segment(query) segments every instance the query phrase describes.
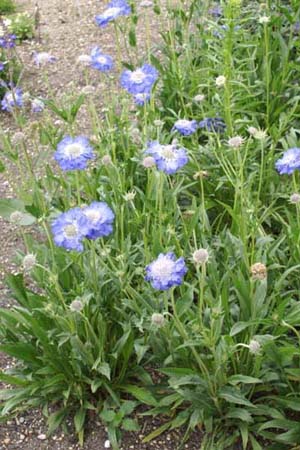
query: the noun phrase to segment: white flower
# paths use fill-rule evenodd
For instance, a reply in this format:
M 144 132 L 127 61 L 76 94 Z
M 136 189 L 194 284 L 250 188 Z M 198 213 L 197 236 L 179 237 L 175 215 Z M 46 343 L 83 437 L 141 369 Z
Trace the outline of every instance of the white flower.
M 36 255 L 34 254 L 28 254 L 23 258 L 22 265 L 25 272 L 28 272 L 33 269 L 33 268 L 36 264 Z
M 140 7 L 149 7 L 153 6 L 153 2 L 150 0 L 143 0 L 142 2 L 141 0 Z
M 270 17 L 268 16 L 264 16 L 266 15 L 262 16 L 259 18 L 259 23 L 262 24 L 266 24 L 270 22 Z
M 111 444 L 109 440 L 106 440 L 104 443 L 104 448 L 110 448 L 111 446 Z
M 192 258 L 195 264 L 204 264 L 208 261 L 209 257 L 209 255 L 207 250 L 203 248 L 200 248 L 193 253 Z
M 217 87 L 221 87 L 225 85 L 226 81 L 226 77 L 222 75 L 221 75 L 217 77 L 215 81 L 215 83 Z
M 163 315 L 159 313 L 153 313 L 151 317 L 151 322 L 152 324 L 160 327 L 164 325 L 165 319 Z
M 238 148 L 243 144 L 244 140 L 245 139 L 240 136 L 236 136 L 231 138 L 228 140 L 228 145 L 233 148 Z

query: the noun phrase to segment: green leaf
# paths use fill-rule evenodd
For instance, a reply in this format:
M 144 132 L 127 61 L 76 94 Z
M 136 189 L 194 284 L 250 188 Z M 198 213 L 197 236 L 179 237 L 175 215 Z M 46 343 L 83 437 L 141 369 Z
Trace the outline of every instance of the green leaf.
M 237 374 L 228 378 L 228 382 L 234 386 L 240 383 L 245 384 L 251 384 L 262 383 L 262 380 L 249 376 L 238 374 Z
M 250 322 L 238 322 L 234 324 L 230 331 L 230 336 L 232 337 L 238 334 L 245 329 L 251 325 Z
M 223 398 L 225 400 L 230 403 L 238 404 L 246 406 L 255 407 L 250 401 L 246 399 L 242 393 L 237 390 L 233 388 L 227 387 L 223 387 L 219 392 L 219 397 Z
M 76 432 L 79 433 L 83 428 L 85 420 L 86 414 L 86 408 L 82 407 L 76 412 L 76 413 L 74 417 L 74 423 Z
M 140 427 L 136 420 L 128 418 L 125 418 L 122 423 L 122 428 L 127 431 L 139 431 Z
M 243 408 L 233 408 L 229 410 L 225 417 L 231 419 L 238 419 L 245 422 L 249 423 L 253 422 L 253 419 L 249 411 Z
M 149 442 L 166 431 L 166 430 L 170 428 L 171 424 L 170 422 L 164 424 L 155 430 L 145 437 L 142 441 L 142 443 L 147 443 Z
M 105 362 L 102 362 L 98 367 L 98 371 L 103 375 L 110 380 L 111 372 L 109 364 Z
M 4 218 L 9 220 L 12 213 L 18 211 L 22 213 L 22 218 L 20 222 L 20 225 L 25 226 L 29 226 L 35 223 L 36 222 L 36 218 L 30 214 L 26 212 L 25 207 L 25 205 L 23 201 L 16 199 L 0 199 L 0 216 Z
M 100 418 L 105 422 L 113 422 L 113 421 L 115 418 L 116 414 L 113 410 L 109 409 L 103 409 L 100 414 Z
M 53 413 L 49 416 L 47 421 L 48 429 L 48 434 L 51 435 L 60 425 L 63 421 L 66 416 L 67 416 L 68 412 L 68 408 L 63 408 Z
M 124 390 L 132 395 L 136 398 L 141 402 L 147 405 L 154 406 L 158 406 L 158 402 L 157 401 L 151 393 L 145 388 L 143 388 L 131 385 L 124 386 Z

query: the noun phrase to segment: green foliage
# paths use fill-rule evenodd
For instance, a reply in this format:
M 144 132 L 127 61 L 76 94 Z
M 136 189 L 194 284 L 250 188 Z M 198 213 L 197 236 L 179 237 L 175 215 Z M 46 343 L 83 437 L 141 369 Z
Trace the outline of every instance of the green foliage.
M 23 132 L 30 130 L 30 137 L 40 151 L 33 155 L 28 151 L 25 137 L 17 140 L 15 135 L 1 134 L 4 165 L 14 165 L 23 183 L 15 186 L 16 198 L 0 200 L 0 215 L 13 222 L 19 212 L 18 230 L 24 239 L 26 254 L 36 255 L 36 262 L 28 272 L 20 251 L 17 255 L 21 273 L 8 276 L 8 285 L 18 304 L 10 310 L 0 310 L 0 349 L 20 361 L 14 368 L 0 375 L 0 380 L 16 385 L 15 389 L 1 391 L 0 419 L 31 406 L 43 405 L 45 412 L 52 403 L 59 407 L 48 417 L 49 433 L 53 432 L 71 413 L 79 440 L 83 441 L 84 426 L 90 410 L 95 411 L 106 425 L 113 448 L 118 448 L 122 430 L 139 430 L 134 412 L 139 404 L 147 405 L 146 415 L 161 415 L 166 421 L 144 439 L 145 443 L 167 430 L 185 426 L 185 439 L 197 426 L 205 430 L 202 449 L 264 448 L 281 449 L 300 444 L 299 424 L 300 338 L 299 276 L 300 260 L 300 202 L 290 201 L 291 194 L 300 192 L 298 171 L 291 176 L 278 174 L 274 164 L 286 149 L 300 146 L 299 78 L 297 21 L 300 15 L 299 2 L 275 2 L 271 9 L 258 3 L 232 0 L 223 5 L 223 16 L 215 19 L 206 2 L 190 1 L 188 7 L 181 2 L 167 8 L 168 28 L 161 30 L 162 41 L 150 52 L 149 39 L 147 59 L 160 71 L 150 103 L 135 108 L 125 92 L 112 97 L 116 79 L 108 77 L 101 93 L 105 108 L 99 111 L 98 100 L 87 86 L 83 94 L 66 93 L 59 99 L 52 97 L 50 85 L 45 103 L 48 113 L 30 128 L 23 110 L 16 111 L 15 117 Z M 114 232 L 105 238 L 84 241 L 84 252 L 77 253 L 55 246 L 50 228 L 52 220 L 60 213 L 74 207 L 89 204 L 94 200 L 107 202 L 115 214 Z M 86 111 L 96 158 L 85 171 L 60 171 L 50 158 L 64 135 L 81 135 L 81 114 Z M 170 251 L 185 258 L 188 270 L 182 285 L 165 292 L 155 291 L 144 278 L 144 268 L 160 254 Z M 176 137 L 177 145 L 187 148 L 190 162 L 174 174 L 169 176 L 155 168 L 145 168 L 143 148 L 153 139 L 170 145 Z M 129 70 L 140 66 L 137 26 L 148 17 L 134 17 L 116 28 L 120 68 L 124 59 Z M 181 136 L 171 128 L 178 118 L 201 120 L 221 117 L 227 125 L 223 133 L 201 128 L 192 136 Z M 209 260 L 198 264 L 193 252 L 200 248 L 208 250 Z M 230 146 L 230 138 L 241 136 L 240 146 Z M 28 227 L 34 225 L 39 238 L 31 238 Z M 120 30 L 126 37 L 122 50 L 117 34 Z M 225 84 L 216 86 L 216 77 L 225 76 Z M 162 315 L 161 323 L 153 322 L 153 313 Z M 160 14 L 159 2 L 154 2 L 154 13 Z
M 23 13 L 17 13 L 8 17 L 5 17 L 5 23 L 8 31 L 11 33 L 16 35 L 18 41 L 20 42 L 24 40 L 31 39 L 34 37 L 34 19 L 29 13 L 25 12 Z
M 4 14 L 13 13 L 15 10 L 16 9 L 15 4 L 13 1 L 14 0 L 0 0 L 0 14 Z

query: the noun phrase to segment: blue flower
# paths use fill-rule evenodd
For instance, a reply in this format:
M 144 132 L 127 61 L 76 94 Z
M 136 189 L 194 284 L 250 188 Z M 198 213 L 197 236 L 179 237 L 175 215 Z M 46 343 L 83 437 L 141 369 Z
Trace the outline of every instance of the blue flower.
M 165 254 L 159 254 L 158 258 L 151 263 L 146 267 L 146 273 L 145 280 L 150 282 L 153 288 L 164 291 L 170 289 L 171 287 L 181 285 L 183 281 L 183 278 L 187 271 L 187 268 L 183 257 L 176 260 L 176 257 L 173 252 L 170 252 Z
M 211 15 L 215 17 L 222 17 L 223 13 L 222 8 L 219 6 L 215 6 L 211 8 L 210 8 L 208 12 Z
M 34 113 L 38 113 L 43 111 L 45 106 L 44 102 L 42 100 L 35 98 L 37 99 L 32 100 L 31 105 L 31 111 Z
M 153 141 L 148 144 L 145 154 L 150 154 L 154 158 L 157 168 L 167 174 L 173 174 L 176 172 L 187 163 L 189 159 L 185 148 L 178 148 L 175 144 L 163 145 L 156 141 Z
M 34 52 L 33 59 L 35 64 L 39 67 L 46 65 L 50 63 L 54 63 L 57 59 L 53 56 L 50 54 L 46 52 Z
M 92 159 L 95 157 L 92 146 L 90 144 L 88 139 L 83 136 L 79 136 L 74 138 L 70 136 L 66 136 L 58 145 L 54 157 L 60 166 L 62 170 L 66 171 L 69 170 L 82 170 L 86 168 L 88 160 Z
M 117 17 L 129 15 L 131 12 L 131 8 L 128 4 L 126 0 L 112 0 L 107 6 L 109 7 L 101 14 L 96 16 L 95 18 L 97 25 L 101 27 L 105 27 L 109 22 L 115 20 Z
M 23 104 L 23 96 L 22 91 L 19 87 L 9 91 L 7 91 L 2 100 L 1 103 L 2 110 L 9 111 L 7 112 L 12 112 L 13 108 L 16 107 L 22 108 Z
M 15 47 L 16 43 L 16 35 L 12 34 L 10 34 L 0 37 L 0 47 L 8 49 L 11 48 Z
M 98 70 L 104 72 L 111 70 L 113 66 L 113 60 L 110 55 L 105 55 L 100 49 L 99 47 L 94 47 L 91 52 L 91 61 L 90 63 L 93 68 Z
M 146 93 L 141 93 L 134 95 L 134 100 L 137 105 L 142 106 L 147 102 L 149 101 L 151 97 L 150 93 L 144 92 Z
M 53 222 L 51 226 L 55 244 L 60 247 L 63 247 L 68 250 L 75 250 L 79 252 L 83 250 L 83 246 L 82 241 L 87 234 L 88 233 L 90 224 L 87 218 L 83 213 L 82 209 L 78 207 L 71 209 L 65 213 L 61 213 Z
M 112 233 L 113 228 L 112 224 L 115 216 L 113 212 L 109 206 L 104 202 L 98 202 L 94 201 L 90 205 L 83 208 L 82 211 L 88 220 L 88 231 L 86 237 L 90 239 L 95 239 L 103 236 L 107 236 Z
M 179 132 L 181 134 L 185 136 L 188 136 L 196 132 L 198 125 L 196 120 L 189 120 L 181 119 L 176 121 L 172 129 L 172 131 L 175 130 Z
M 135 70 L 134 71 L 126 70 L 121 74 L 120 82 L 122 87 L 132 94 L 150 93 L 153 85 L 158 77 L 158 71 L 152 66 L 148 64 L 144 64 L 142 67 Z
M 276 162 L 275 166 L 277 170 L 280 174 L 292 174 L 295 170 L 300 169 L 300 148 L 295 147 L 289 149 L 284 153 L 283 157 Z
M 5 66 L 4 63 L 0 62 L 0 72 L 4 70 Z
M 224 132 L 226 128 L 225 122 L 221 118 L 217 117 L 215 118 L 206 118 L 199 122 L 198 126 L 201 128 L 208 130 L 206 131 L 217 132 Z

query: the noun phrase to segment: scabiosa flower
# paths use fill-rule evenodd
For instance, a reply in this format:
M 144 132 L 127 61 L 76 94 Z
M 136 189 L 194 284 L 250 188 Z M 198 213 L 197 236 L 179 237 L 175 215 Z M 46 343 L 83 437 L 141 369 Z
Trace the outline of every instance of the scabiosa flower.
M 172 252 L 164 254 L 159 254 L 158 258 L 151 263 L 146 267 L 146 273 L 145 280 L 150 282 L 152 286 L 156 289 L 165 291 L 174 286 L 182 285 L 183 278 L 187 271 L 187 269 L 183 256 L 176 260 L 176 255 Z
M 149 101 L 151 97 L 150 94 L 151 93 L 146 92 L 144 93 L 140 93 L 133 96 L 136 105 L 142 106 Z
M 222 8 L 219 6 L 215 6 L 211 8 L 210 8 L 208 12 L 211 15 L 218 18 L 218 17 L 222 17 L 223 13 Z
M 177 131 L 184 136 L 188 136 L 196 132 L 198 125 L 196 120 L 192 120 L 180 119 L 176 121 L 172 129 Z
M 87 217 L 83 213 L 82 208 L 76 207 L 78 208 L 73 208 L 66 212 L 59 215 L 54 221 L 51 226 L 55 244 L 68 250 L 75 250 L 79 252 L 83 250 L 83 246 L 82 241 L 88 233 L 90 229 L 90 222 Z
M 144 64 L 142 67 L 135 70 L 134 71 L 126 70 L 121 74 L 120 82 L 122 87 L 130 93 L 134 95 L 144 93 L 149 93 L 153 85 L 158 77 L 158 71 L 152 66 L 148 64 Z
M 226 77 L 222 75 L 218 76 L 215 80 L 215 83 L 217 87 L 223 87 L 225 85 L 226 81 Z
M 129 15 L 131 12 L 131 8 L 128 4 L 126 0 L 112 0 L 107 6 L 109 7 L 101 14 L 96 16 L 95 18 L 97 25 L 101 27 L 105 27 L 109 22 L 115 20 L 117 17 Z
M 112 232 L 113 228 L 112 224 L 115 216 L 113 212 L 109 206 L 104 202 L 99 202 L 95 201 L 88 206 L 82 208 L 82 212 L 88 220 L 88 231 L 86 237 L 90 239 L 95 239 L 100 237 L 107 236 Z
M 237 149 L 238 148 L 244 143 L 245 139 L 240 136 L 233 136 L 235 137 L 231 137 L 228 141 L 228 145 L 233 148 Z
M 93 159 L 95 155 L 94 154 L 93 149 L 86 137 L 80 136 L 73 138 L 70 136 L 65 136 L 62 141 L 58 144 L 57 149 L 54 155 L 54 159 L 58 162 L 62 170 L 66 171 L 69 170 L 82 170 L 86 168 L 88 160 Z
M 19 88 L 14 88 L 13 90 L 7 91 L 3 98 L 1 102 L 2 110 L 4 110 L 10 112 L 12 111 L 14 107 L 22 107 L 23 105 L 23 97 L 22 90 Z
M 4 70 L 5 66 L 3 62 L 0 61 L 0 72 Z
M 221 133 L 225 131 L 226 127 L 225 123 L 222 118 L 217 117 L 215 118 L 206 118 L 199 122 L 198 126 L 201 128 L 211 132 L 219 132 Z
M 87 67 L 91 65 L 91 56 L 86 54 L 81 54 L 83 55 L 79 55 L 77 59 L 76 64 L 81 65 L 85 67 Z
M 185 148 L 178 148 L 176 144 L 162 145 L 158 141 L 153 141 L 148 144 L 145 154 L 150 154 L 154 158 L 157 168 L 167 174 L 173 174 L 186 164 L 187 164 L 188 160 L 187 152 Z
M 298 193 L 293 193 L 290 197 L 290 201 L 291 203 L 296 204 L 300 203 L 300 194 Z
M 253 280 L 265 280 L 267 277 L 267 269 L 265 265 L 263 263 L 257 262 L 258 263 L 254 263 L 250 268 L 250 272 Z
M 5 48 L 7 49 L 12 48 L 16 46 L 16 35 L 14 34 L 8 34 L 4 36 L 1 36 L 0 39 L 0 47 Z
M 42 100 L 38 99 L 33 99 L 31 103 L 31 111 L 34 113 L 39 113 L 43 111 L 45 106 L 44 102 Z
M 107 55 L 104 54 L 99 47 L 94 47 L 91 52 L 91 67 L 100 71 L 105 72 L 111 70 L 113 66 L 113 60 L 111 56 Z
M 153 313 L 151 317 L 151 323 L 156 326 L 158 327 L 162 327 L 163 326 L 165 322 L 165 318 L 164 318 L 163 314 L 157 313 Z
M 295 147 L 289 149 L 284 153 L 283 157 L 278 160 L 275 165 L 275 166 L 277 170 L 280 174 L 292 174 L 295 170 L 300 169 L 300 148 Z
M 151 168 L 156 166 L 155 160 L 152 156 L 148 156 L 143 159 L 142 164 L 146 169 Z
M 259 18 L 259 23 L 262 24 L 266 24 L 270 22 L 270 17 L 268 16 L 264 16 L 266 15 L 262 16 Z
M 41 67 L 51 63 L 54 63 L 57 59 L 52 55 L 46 52 L 34 52 L 33 59 L 35 64 L 39 67 Z
M 29 272 L 33 269 L 37 262 L 37 259 L 35 254 L 28 254 L 23 258 L 22 265 L 24 272 Z
M 194 251 L 192 257 L 193 261 L 196 265 L 200 264 L 204 264 L 208 261 L 209 257 L 209 253 L 208 253 L 207 249 L 201 248 Z

